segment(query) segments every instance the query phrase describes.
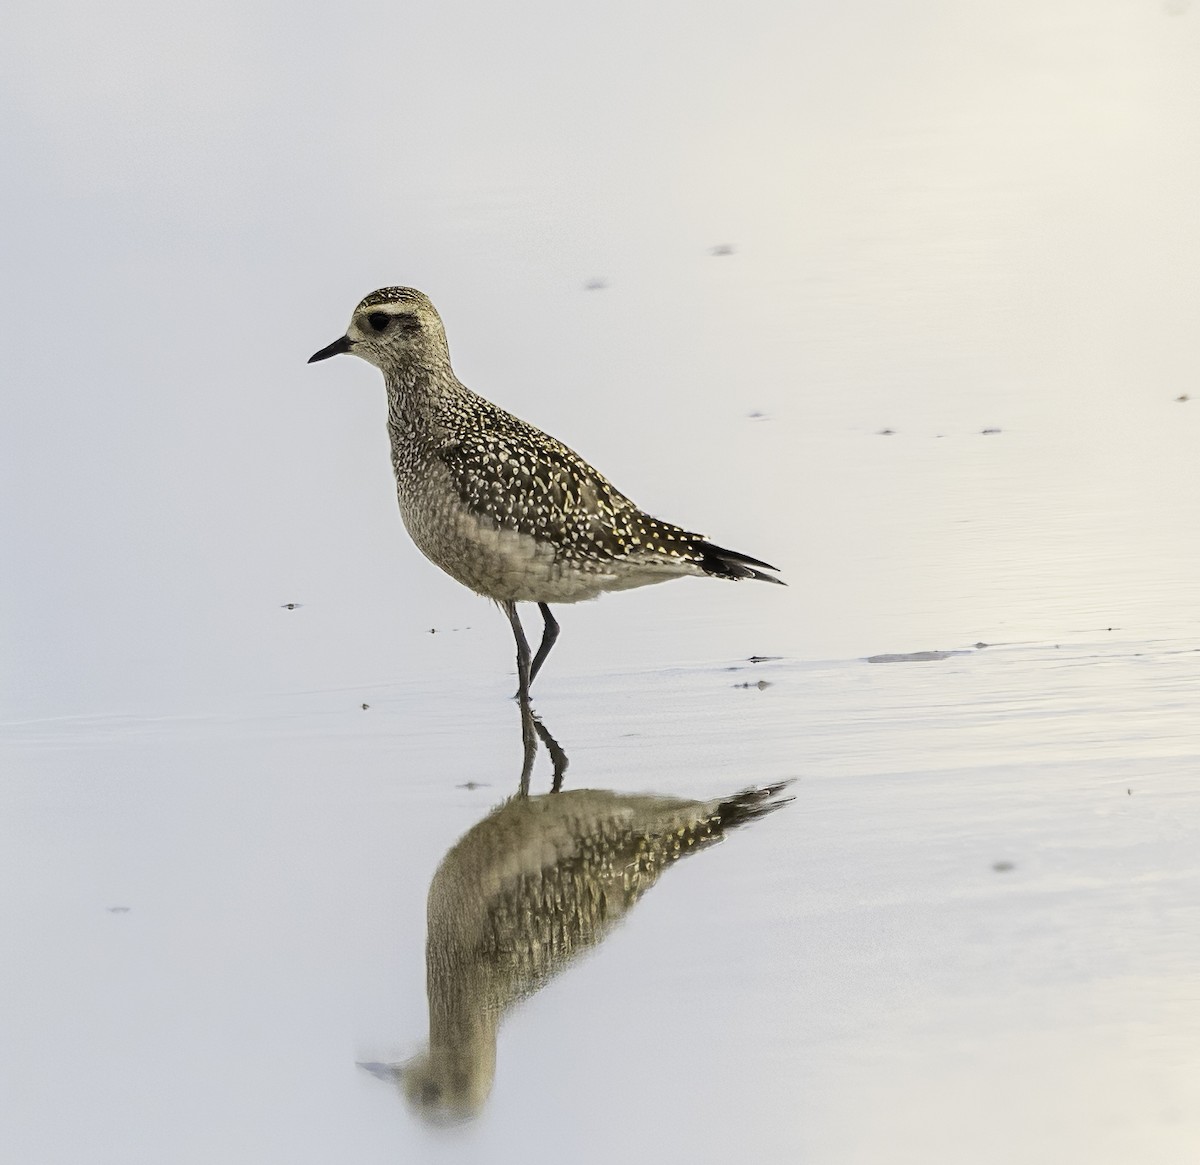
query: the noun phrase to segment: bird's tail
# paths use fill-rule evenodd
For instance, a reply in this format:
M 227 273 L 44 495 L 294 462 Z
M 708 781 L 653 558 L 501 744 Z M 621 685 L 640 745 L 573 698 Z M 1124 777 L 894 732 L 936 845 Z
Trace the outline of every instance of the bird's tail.
M 737 580 L 746 578 L 784 585 L 783 580 L 764 573 L 756 568 L 776 572 L 779 568 L 738 552 L 729 550 L 705 541 L 698 541 L 693 548 L 701 555 L 700 566 L 708 575 L 733 580 Z
M 716 816 L 722 830 L 727 830 L 759 819 L 792 802 L 792 796 L 779 796 L 793 782 L 785 781 L 765 786 L 746 789 L 718 803 L 716 807 Z

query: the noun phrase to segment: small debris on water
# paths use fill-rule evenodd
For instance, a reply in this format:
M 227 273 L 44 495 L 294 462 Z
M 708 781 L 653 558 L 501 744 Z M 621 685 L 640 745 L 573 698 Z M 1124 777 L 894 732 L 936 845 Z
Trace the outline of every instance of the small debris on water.
M 752 420 L 759 421 L 770 419 L 766 413 L 754 409 L 746 414 L 747 418 Z
M 460 784 L 457 787 L 462 789 L 473 790 L 480 788 L 489 787 L 488 783 L 471 780 Z
M 122 914 L 130 912 L 130 907 L 118 905 L 119 906 L 111 906 L 107 908 L 107 912 L 115 914 Z
M 733 244 L 727 243 L 722 243 L 714 246 L 710 248 L 710 255 L 715 257 L 728 256 L 735 253 L 735 248 Z
M 1175 398 L 1176 402 L 1180 403 L 1187 402 L 1190 398 L 1188 394 L 1184 393 Z
M 291 602 L 280 605 L 282 609 L 292 610 L 297 609 L 303 606 L 303 604 Z
M 957 655 L 969 654 L 969 652 L 961 650 L 934 650 L 906 653 L 887 653 L 867 657 L 867 663 L 925 662 L 942 660 Z
M 602 278 L 591 278 L 584 285 L 584 290 L 594 291 L 606 289 L 608 285 L 607 281 Z
M 878 431 L 877 435 L 882 435 L 886 436 L 895 435 L 895 430 L 889 428 L 885 428 Z
M 1009 861 L 1001 860 L 993 863 L 991 868 L 996 872 L 1008 872 L 1015 869 L 1015 863 Z
M 973 645 L 975 649 L 982 649 L 987 648 L 990 644 L 980 641 Z
M 999 428 L 985 428 L 981 430 L 981 435 L 988 435 L 999 434 L 1002 430 Z
M 777 661 L 783 658 L 779 656 L 766 656 L 754 655 L 748 658 L 748 662 L 753 663 L 757 663 L 773 661 Z
M 370 705 L 367 703 L 362 703 L 361 705 L 361 709 L 365 711 L 369 709 Z
M 772 681 L 760 680 L 756 682 L 751 681 L 734 685 L 735 688 L 744 689 L 751 689 L 764 690 L 772 685 Z

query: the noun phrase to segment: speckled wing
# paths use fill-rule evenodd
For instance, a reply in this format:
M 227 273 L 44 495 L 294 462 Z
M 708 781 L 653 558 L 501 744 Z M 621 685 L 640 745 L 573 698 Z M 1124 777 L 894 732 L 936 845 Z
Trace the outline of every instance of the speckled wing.
M 554 545 L 559 557 L 582 564 L 634 559 L 647 563 L 702 564 L 701 537 L 650 517 L 573 451 L 539 429 L 477 397 L 469 425 L 455 424 L 454 438 L 439 449 L 439 455 L 449 469 L 460 499 L 473 513 L 498 525 Z
M 783 783 L 741 791 L 721 801 L 701 802 L 648 795 L 624 795 L 605 790 L 581 790 L 510 800 L 470 830 L 444 859 L 430 892 L 430 940 L 457 943 L 457 956 L 442 955 L 432 961 L 439 966 L 462 965 L 465 959 L 487 968 L 492 1000 L 501 1008 L 538 989 L 580 952 L 596 945 L 674 862 L 722 840 L 728 830 L 768 815 L 789 802 Z

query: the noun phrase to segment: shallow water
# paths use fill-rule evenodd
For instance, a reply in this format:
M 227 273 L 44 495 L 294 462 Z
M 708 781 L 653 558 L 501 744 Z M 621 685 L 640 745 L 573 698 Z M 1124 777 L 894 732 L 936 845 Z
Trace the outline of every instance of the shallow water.
M 100 1160 L 142 1159 L 169 1146 L 182 1159 L 343 1154 L 555 1158 L 568 1146 L 590 1160 L 621 1151 L 630 1138 L 711 1158 L 739 1151 L 855 1160 L 1008 1159 L 1022 1153 L 1179 1161 L 1194 1132 L 1197 846 L 1194 731 L 1186 704 L 1196 653 L 1104 639 L 1079 645 L 994 647 L 930 663 L 712 664 L 639 675 L 559 676 L 544 706 L 571 757 L 566 786 L 709 798 L 756 781 L 793 778 L 794 804 L 666 873 L 605 943 L 508 1016 L 500 1032 L 494 1090 L 476 1122 L 446 1130 L 416 1120 L 389 1086 L 355 1068 L 355 1061 L 407 1061 L 425 1041 L 424 895 L 444 851 L 513 789 L 520 756 L 515 710 L 498 693 L 417 685 L 311 695 L 300 710 L 30 727 L 7 785 L 6 909 L 24 943 L 6 973 L 9 995 L 33 1004 L 11 1019 L 5 1047 L 33 1159 L 58 1160 L 78 1148 L 82 1127 Z M 469 729 L 449 708 L 477 709 Z M 205 1117 L 181 1146 L 178 1128 Z
M 0 828 L 0 905 L 10 943 L 0 970 L 0 1142 L 21 1162 L 607 1160 L 617 1157 L 853 1163 L 1190 1162 L 1200 1156 L 1198 674 L 1200 670 L 1200 394 L 1194 388 L 1195 112 L 1200 106 L 1200 28 L 1190 7 L 1061 2 L 987 12 L 952 5 L 861 6 L 842 14 L 765 3 L 695 19 L 621 8 L 585 33 L 544 12 L 509 18 L 348 9 L 377 35 L 334 36 L 315 11 L 287 26 L 231 10 L 182 43 L 169 19 L 100 27 L 84 8 L 52 29 L 30 9 L 5 43 L 17 239 L 7 309 L 13 424 L 3 428 L 6 632 Z M 441 576 L 406 543 L 392 497 L 376 373 L 351 361 L 303 367 L 373 285 L 423 285 L 440 305 L 463 381 L 574 445 L 650 510 L 780 566 L 789 588 L 688 580 L 558 611 L 564 632 L 535 689 L 537 711 L 570 757 L 563 788 L 703 800 L 787 780 L 793 803 L 666 870 L 618 925 L 504 1017 L 490 1092 L 472 1120 L 431 1125 L 360 1062 L 406 1063 L 427 1041 L 426 893 L 447 851 L 515 791 L 522 760 L 509 631 L 501 614 Z M 402 86 L 373 86 L 367 116 L 362 77 L 394 75 L 396 37 L 417 42 Z M 47 346 L 46 329 L 68 323 L 73 342 Z M 543 755 L 532 792 L 551 788 Z

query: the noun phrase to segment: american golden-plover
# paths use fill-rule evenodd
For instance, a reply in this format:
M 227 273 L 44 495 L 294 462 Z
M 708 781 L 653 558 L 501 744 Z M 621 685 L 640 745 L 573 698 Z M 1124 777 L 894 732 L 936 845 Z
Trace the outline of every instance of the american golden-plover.
M 497 602 L 506 613 L 516 639 L 520 698 L 527 703 L 529 690 L 560 630 L 548 604 L 575 602 L 688 575 L 781 582 L 765 572 L 778 569 L 755 558 L 714 545 L 701 536 L 647 515 L 569 447 L 464 387 L 452 369 L 442 320 L 426 295 L 410 288 L 388 287 L 368 295 L 354 310 L 347 333 L 309 358 L 310 363 L 348 352 L 380 368 L 388 393 L 388 426 L 400 511 L 407 530 L 422 553 L 463 585 Z M 544 619 L 543 638 L 532 660 L 516 607 L 518 602 L 537 603 Z
M 789 803 L 785 782 L 705 801 L 587 789 L 509 800 L 466 833 L 444 857 L 429 890 L 426 964 L 429 1023 L 429 1049 L 405 1064 L 362 1064 L 381 1079 L 394 1080 L 423 1114 L 435 1118 L 462 1118 L 477 1114 L 491 1090 L 495 1073 L 498 1027 L 514 1003 L 536 992 L 582 953 L 598 945 L 667 869 L 680 859 L 721 841 L 731 829 L 756 821 Z

